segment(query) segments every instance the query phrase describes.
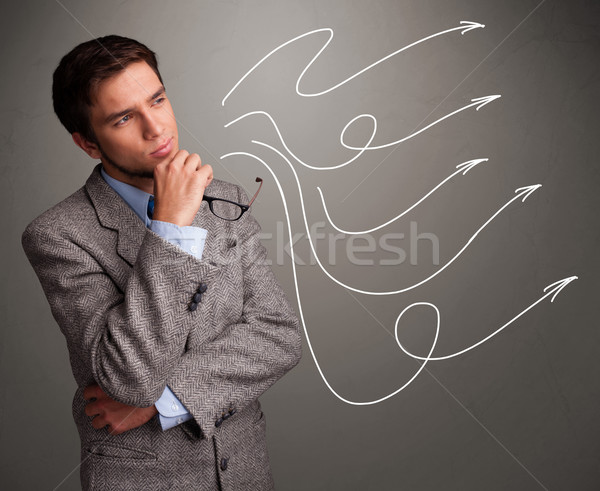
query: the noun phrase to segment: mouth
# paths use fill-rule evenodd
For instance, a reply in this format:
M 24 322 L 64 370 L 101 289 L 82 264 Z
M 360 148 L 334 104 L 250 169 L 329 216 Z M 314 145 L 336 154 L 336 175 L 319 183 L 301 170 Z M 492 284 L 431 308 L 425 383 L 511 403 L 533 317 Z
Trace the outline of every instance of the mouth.
M 150 154 L 151 157 L 164 157 L 170 153 L 173 147 L 173 137 L 171 137 L 164 143 L 151 153 Z

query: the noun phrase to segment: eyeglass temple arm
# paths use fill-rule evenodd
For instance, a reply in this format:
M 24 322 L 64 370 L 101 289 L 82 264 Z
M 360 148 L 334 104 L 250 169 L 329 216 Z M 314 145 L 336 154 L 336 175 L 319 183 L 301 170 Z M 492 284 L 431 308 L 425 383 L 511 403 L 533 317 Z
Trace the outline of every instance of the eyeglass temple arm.
M 263 179 L 259 177 L 256 177 L 256 182 L 259 182 L 260 184 L 258 189 L 255 194 L 249 202 L 247 206 L 250 207 L 256 198 L 260 191 L 263 183 Z

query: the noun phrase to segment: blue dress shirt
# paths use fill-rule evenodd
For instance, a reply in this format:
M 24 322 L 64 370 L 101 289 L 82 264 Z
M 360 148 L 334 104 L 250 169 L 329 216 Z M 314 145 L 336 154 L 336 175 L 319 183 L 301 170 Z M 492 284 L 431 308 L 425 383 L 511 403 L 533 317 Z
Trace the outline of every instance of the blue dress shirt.
M 155 233 L 171 243 L 178 246 L 188 253 L 193 255 L 199 259 L 201 259 L 208 230 L 199 227 L 189 226 L 181 227 L 172 223 L 152 220 L 148 216 L 148 203 L 152 195 L 133 186 L 112 178 L 101 167 L 101 175 L 110 186 L 124 200 L 143 222 L 148 227 Z M 192 416 L 167 385 L 159 400 L 155 403 L 163 431 L 178 425 L 192 418 Z

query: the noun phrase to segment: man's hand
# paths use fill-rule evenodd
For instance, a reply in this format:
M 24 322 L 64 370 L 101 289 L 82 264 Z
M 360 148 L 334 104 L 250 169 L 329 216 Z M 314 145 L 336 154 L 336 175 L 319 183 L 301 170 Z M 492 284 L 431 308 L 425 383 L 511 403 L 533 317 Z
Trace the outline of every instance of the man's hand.
M 109 432 L 113 435 L 117 435 L 134 428 L 141 426 L 151 419 L 158 411 L 154 405 L 147 408 L 139 408 L 126 405 L 112 399 L 97 385 L 90 385 L 84 391 L 84 398 L 90 401 L 85 408 L 85 412 L 87 416 L 93 417 L 91 423 L 94 428 L 100 429 L 108 425 Z
M 205 188 L 209 185 L 213 178 L 213 171 L 210 165 L 202 165 L 200 157 L 196 154 L 190 154 L 185 150 L 179 150 L 173 159 L 169 162 L 158 164 L 154 170 L 154 187 L 155 205 L 153 219 L 173 223 L 180 226 L 190 226 L 201 204 Z

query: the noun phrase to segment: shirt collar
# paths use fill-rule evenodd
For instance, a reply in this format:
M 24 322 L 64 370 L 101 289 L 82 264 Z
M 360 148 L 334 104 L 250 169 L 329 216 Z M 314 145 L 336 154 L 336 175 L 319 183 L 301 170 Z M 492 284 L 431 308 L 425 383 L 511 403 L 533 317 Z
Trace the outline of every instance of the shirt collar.
M 152 221 L 148 216 L 147 212 L 149 199 L 154 196 L 146 192 L 131 185 L 113 178 L 106 173 L 102 166 L 100 171 L 102 176 L 107 183 L 129 206 L 138 216 L 146 226 L 150 225 Z

